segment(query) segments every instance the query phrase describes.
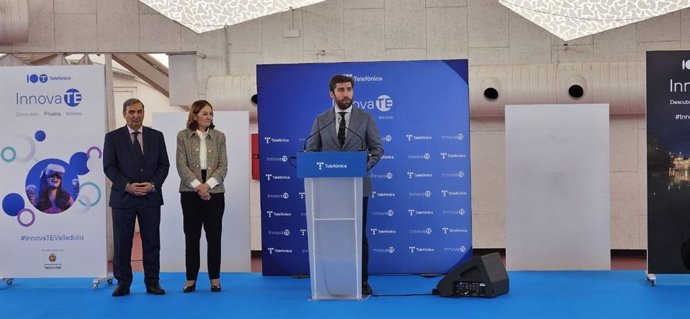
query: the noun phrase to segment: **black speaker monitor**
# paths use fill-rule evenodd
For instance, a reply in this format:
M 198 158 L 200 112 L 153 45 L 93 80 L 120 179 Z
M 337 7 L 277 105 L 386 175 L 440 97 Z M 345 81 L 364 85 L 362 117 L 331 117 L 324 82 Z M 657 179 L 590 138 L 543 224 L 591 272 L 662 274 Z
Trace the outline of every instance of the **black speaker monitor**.
M 485 255 L 473 257 L 466 262 L 456 267 L 452 270 L 442 279 L 438 283 L 434 293 L 444 297 L 495 297 L 509 292 L 509 281 L 508 276 L 499 253 L 493 253 Z

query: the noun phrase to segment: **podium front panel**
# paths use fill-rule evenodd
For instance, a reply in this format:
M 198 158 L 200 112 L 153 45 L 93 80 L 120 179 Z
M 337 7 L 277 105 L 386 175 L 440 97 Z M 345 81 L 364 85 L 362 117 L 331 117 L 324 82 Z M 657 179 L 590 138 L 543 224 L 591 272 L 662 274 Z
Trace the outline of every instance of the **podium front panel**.
M 320 196 L 313 196 L 312 199 L 315 219 L 328 218 L 355 218 L 355 188 L 356 179 L 352 178 L 315 178 L 311 180 L 314 190 Z
M 357 258 L 358 252 L 356 241 L 350 240 L 356 236 L 355 219 L 345 220 L 321 219 L 315 220 L 314 235 L 314 259 L 315 263 L 314 270 L 311 274 L 313 286 L 312 293 L 312 299 L 357 299 L 357 289 L 361 284 L 361 278 L 358 282 L 358 270 L 361 266 L 361 258 Z
M 305 195 L 307 215 L 311 288 L 313 300 L 342 299 L 361 299 L 361 272 L 362 202 L 363 198 L 361 177 L 330 177 L 326 178 L 305 178 Z

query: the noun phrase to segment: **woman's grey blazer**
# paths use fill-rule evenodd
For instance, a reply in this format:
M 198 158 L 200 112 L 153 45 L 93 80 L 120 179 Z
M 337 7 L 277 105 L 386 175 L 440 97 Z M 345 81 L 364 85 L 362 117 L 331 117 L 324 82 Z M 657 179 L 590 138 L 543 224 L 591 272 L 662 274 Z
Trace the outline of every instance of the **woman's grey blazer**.
M 180 180 L 179 192 L 194 192 L 194 189 L 189 185 L 196 179 L 202 182 L 199 152 L 200 150 L 200 138 L 195 130 L 185 129 L 177 134 L 176 164 Z M 206 139 L 207 153 L 207 179 L 214 178 L 220 183 L 209 191 L 212 193 L 225 193 L 224 182 L 227 171 L 227 158 L 226 139 L 223 133 L 215 129 L 209 129 Z

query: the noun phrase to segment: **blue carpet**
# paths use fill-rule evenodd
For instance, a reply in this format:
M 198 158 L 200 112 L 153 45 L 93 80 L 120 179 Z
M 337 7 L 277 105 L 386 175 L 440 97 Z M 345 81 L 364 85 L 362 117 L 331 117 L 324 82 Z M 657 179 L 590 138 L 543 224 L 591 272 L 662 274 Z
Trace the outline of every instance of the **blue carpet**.
M 309 280 L 286 277 L 265 277 L 258 273 L 222 274 L 223 292 L 210 293 L 208 280 L 200 280 L 195 293 L 183 295 L 181 288 L 184 282 L 184 273 L 163 273 L 160 284 L 169 292 L 164 296 L 146 295 L 141 272 L 136 274 L 131 296 L 117 298 L 110 297 L 113 286 L 102 283 L 98 289 L 91 289 L 91 279 L 15 279 L 11 287 L 0 282 L 0 313 L 3 318 L 62 318 L 66 317 L 83 318 L 109 317 L 136 318 L 184 317 L 199 318 L 212 316 L 223 318 L 378 318 L 581 318 L 688 318 L 687 300 L 690 295 L 690 275 L 657 275 L 657 284 L 654 288 L 647 282 L 644 271 L 509 271 L 510 290 L 508 294 L 491 299 L 475 298 L 443 298 L 436 296 L 373 296 L 363 301 L 309 301 Z M 440 278 L 424 278 L 416 276 L 371 276 L 370 281 L 377 295 L 430 293 Z

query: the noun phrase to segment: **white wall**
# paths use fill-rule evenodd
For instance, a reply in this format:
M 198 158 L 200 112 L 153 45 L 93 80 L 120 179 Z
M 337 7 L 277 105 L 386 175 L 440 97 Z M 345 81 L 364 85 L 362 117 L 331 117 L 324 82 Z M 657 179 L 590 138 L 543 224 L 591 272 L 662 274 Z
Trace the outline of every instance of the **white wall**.
M 690 9 L 681 11 L 568 42 L 566 47 L 564 42 L 492 0 L 330 0 L 294 11 L 294 28 L 301 30 L 300 38 L 283 38 L 282 34 L 290 25 L 290 13 L 282 13 L 230 27 L 227 36 L 229 46 L 226 54 L 226 36 L 223 30 L 198 35 L 164 17 L 136 0 L 29 0 L 29 42 L 0 46 L 0 52 L 174 52 L 198 51 L 207 58 L 198 57 L 197 65 L 199 97 L 203 99 L 208 76 L 231 74 L 255 74 L 256 64 L 351 61 L 438 59 L 469 59 L 470 65 L 541 64 L 607 62 L 644 62 L 645 51 L 690 49 Z M 611 243 L 613 249 L 645 249 L 646 243 L 645 114 L 613 115 L 611 121 Z M 504 146 L 503 117 L 479 118 L 471 119 L 472 145 L 474 247 L 479 248 L 505 247 L 503 169 Z M 252 182 L 252 249 L 259 249 L 258 185 Z M 156 102 L 145 100 L 148 111 Z M 597 100 L 589 103 L 611 103 Z

